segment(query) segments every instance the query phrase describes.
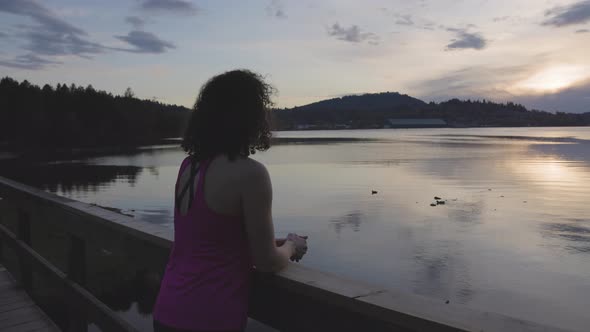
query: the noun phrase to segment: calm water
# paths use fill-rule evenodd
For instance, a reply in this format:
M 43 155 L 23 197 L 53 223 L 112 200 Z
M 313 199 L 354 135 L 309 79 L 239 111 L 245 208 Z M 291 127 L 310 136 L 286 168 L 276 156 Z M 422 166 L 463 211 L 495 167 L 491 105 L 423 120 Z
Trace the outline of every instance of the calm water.
M 585 330 L 590 323 L 590 128 L 476 129 L 381 130 L 280 132 L 277 137 L 292 138 L 292 143 L 278 145 L 253 157 L 267 165 L 273 179 L 275 228 L 280 235 L 293 232 L 310 236 L 310 251 L 301 264 L 371 283 L 427 296 L 437 300 L 454 302 L 562 327 Z M 119 208 L 139 219 L 172 227 L 172 192 L 179 164 L 185 155 L 176 147 L 150 147 L 136 153 L 75 160 L 44 165 L 42 175 L 22 177 L 28 182 L 59 194 L 90 203 Z M 434 195 L 442 197 L 447 204 L 431 207 Z

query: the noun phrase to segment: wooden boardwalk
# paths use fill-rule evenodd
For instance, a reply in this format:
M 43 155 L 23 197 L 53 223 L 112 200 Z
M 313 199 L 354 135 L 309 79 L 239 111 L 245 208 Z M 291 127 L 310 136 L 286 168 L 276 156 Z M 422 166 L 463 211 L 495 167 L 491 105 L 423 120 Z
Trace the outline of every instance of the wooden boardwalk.
M 56 331 L 60 331 L 56 326 L 31 299 L 26 292 L 18 287 L 16 282 L 4 267 L 0 264 L 0 331 L 5 332 L 9 332 Z

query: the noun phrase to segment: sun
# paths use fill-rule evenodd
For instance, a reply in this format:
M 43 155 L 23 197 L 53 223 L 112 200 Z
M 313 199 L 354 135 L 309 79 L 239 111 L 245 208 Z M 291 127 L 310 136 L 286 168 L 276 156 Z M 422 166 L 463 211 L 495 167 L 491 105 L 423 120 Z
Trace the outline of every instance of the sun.
M 546 68 L 534 74 L 528 78 L 516 84 L 516 88 L 519 90 L 524 90 L 528 92 L 540 93 L 549 92 L 556 92 L 569 87 L 588 77 L 590 71 L 587 67 L 568 65 L 560 65 L 562 66 L 557 66 Z

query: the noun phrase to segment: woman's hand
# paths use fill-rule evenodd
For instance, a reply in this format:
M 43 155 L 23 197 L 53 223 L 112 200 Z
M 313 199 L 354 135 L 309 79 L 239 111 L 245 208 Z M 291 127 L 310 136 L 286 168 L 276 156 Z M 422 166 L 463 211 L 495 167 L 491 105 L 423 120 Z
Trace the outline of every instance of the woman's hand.
M 290 257 L 291 261 L 294 261 L 298 262 L 306 253 L 308 248 L 307 243 L 307 236 L 300 236 L 294 233 L 289 233 L 287 237 L 283 242 L 284 243 L 288 241 L 294 244 L 295 250 L 294 254 Z M 277 244 L 279 240 L 283 240 L 284 239 L 278 239 Z

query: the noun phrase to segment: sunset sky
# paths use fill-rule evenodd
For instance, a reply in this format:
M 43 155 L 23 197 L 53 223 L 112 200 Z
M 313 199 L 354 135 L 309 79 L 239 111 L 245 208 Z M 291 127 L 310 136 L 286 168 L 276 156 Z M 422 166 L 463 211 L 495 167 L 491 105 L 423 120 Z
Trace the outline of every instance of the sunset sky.
M 590 112 L 590 1 L 552 0 L 493 0 L 339 1 L 235 0 L 111 0 L 91 1 L 57 0 L 0 0 L 0 75 L 39 84 L 73 83 L 121 94 L 129 85 L 140 98 L 156 98 L 163 102 L 191 106 L 200 86 L 212 75 L 234 68 L 248 68 L 263 74 L 279 91 L 275 99 L 278 107 L 289 107 L 343 95 L 373 92 L 396 91 L 430 101 L 440 101 L 455 97 L 521 102 L 527 106 L 551 111 Z

